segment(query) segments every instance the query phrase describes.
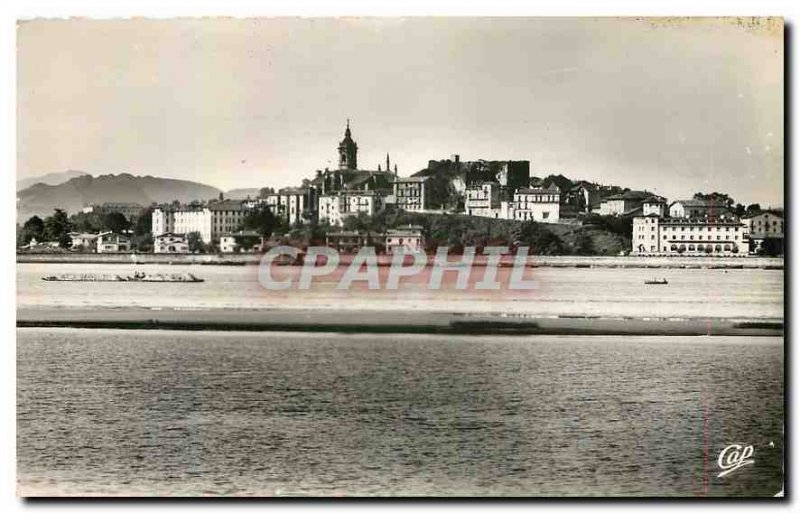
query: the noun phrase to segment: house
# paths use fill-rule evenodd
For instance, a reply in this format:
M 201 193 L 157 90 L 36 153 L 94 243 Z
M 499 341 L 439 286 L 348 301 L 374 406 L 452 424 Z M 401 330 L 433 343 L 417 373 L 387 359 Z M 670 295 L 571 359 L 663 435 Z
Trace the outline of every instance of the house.
M 783 253 L 784 225 L 784 220 L 781 212 L 773 211 L 767 211 L 747 216 L 742 220 L 748 228 L 751 245 L 750 250 L 754 253 L 760 253 L 762 249 L 766 249 L 770 245 L 775 246 L 775 254 Z
M 599 207 L 600 200 L 598 190 L 596 185 L 585 181 L 581 181 L 573 186 L 570 190 L 565 193 L 564 198 L 564 204 L 570 206 L 576 212 L 591 213 L 593 207 Z
M 186 234 L 164 233 L 154 237 L 154 253 L 170 253 L 174 254 L 185 253 L 189 253 L 188 235 Z
M 615 216 L 630 215 L 640 208 L 647 199 L 654 196 L 646 191 L 627 191 L 620 194 L 616 194 L 603 199 L 600 204 L 599 214 L 605 216 Z
M 84 250 L 95 251 L 98 237 L 98 234 L 86 233 L 70 232 L 69 235 L 71 242 L 71 250 Z
M 560 189 L 556 185 L 551 183 L 549 187 L 545 188 L 525 188 L 517 190 L 514 194 L 513 211 L 514 219 L 526 221 L 531 220 L 539 222 L 552 223 L 558 223 L 560 215 Z
M 220 252 L 225 253 L 252 252 L 259 251 L 264 242 L 264 238 L 255 231 L 246 231 L 242 230 L 234 233 L 223 234 L 220 238 Z
M 103 232 L 97 235 L 96 247 L 97 253 L 108 253 L 129 252 L 131 249 L 131 243 L 130 238 L 124 235 L 111 232 Z
M 711 200 L 697 199 L 679 200 L 670 204 L 669 209 L 669 216 L 675 218 L 715 218 L 728 213 L 728 207 L 723 203 Z
M 642 203 L 642 215 L 646 216 L 651 215 L 656 215 L 659 217 L 665 217 L 668 212 L 666 199 L 658 196 L 651 196 Z
M 340 252 L 357 252 L 360 247 L 370 245 L 372 241 L 370 234 L 356 231 L 342 231 L 340 232 L 331 232 L 326 235 L 326 245 Z
M 746 256 L 748 252 L 748 230 L 745 224 L 733 218 L 717 218 L 711 219 L 697 218 L 662 218 L 655 214 L 633 217 L 632 242 L 632 255 L 675 255 L 712 256 Z
M 422 226 L 412 225 L 405 226 L 387 230 L 385 237 L 385 249 L 387 254 L 392 254 L 402 248 L 404 251 L 413 252 L 424 251 L 425 247 L 423 235 L 423 231 Z

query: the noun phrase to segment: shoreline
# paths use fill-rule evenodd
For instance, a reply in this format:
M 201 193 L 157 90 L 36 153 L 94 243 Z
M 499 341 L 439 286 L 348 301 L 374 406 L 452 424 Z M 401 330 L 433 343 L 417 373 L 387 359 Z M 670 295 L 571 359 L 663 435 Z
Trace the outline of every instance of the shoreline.
M 748 320 L 701 318 L 684 319 L 620 318 L 599 318 L 586 316 L 532 317 L 483 314 L 460 314 L 448 312 L 304 310 L 251 309 L 247 310 L 217 309 L 206 310 L 164 309 L 157 310 L 126 308 L 116 309 L 52 308 L 21 308 L 17 310 L 16 328 L 59 327 L 94 329 L 178 330 L 189 331 L 270 331 L 328 333 L 357 333 L 521 335 L 716 336 L 783 336 L 783 320 L 752 319 Z
M 745 269 L 784 270 L 784 258 L 771 257 L 744 257 L 618 256 L 541 256 L 533 255 L 528 257 L 526 267 L 579 268 L 614 268 L 633 269 L 637 268 L 670 269 Z M 173 265 L 205 265 L 236 266 L 259 265 L 262 255 L 258 254 L 124 254 L 58 253 L 33 254 L 17 253 L 16 264 L 62 264 Z M 389 255 L 378 255 L 378 266 L 389 266 L 393 257 Z M 472 266 L 485 267 L 488 259 L 482 255 L 477 255 Z M 343 253 L 340 257 L 340 265 L 349 265 L 355 255 Z M 500 263 L 500 267 L 513 267 L 513 257 L 506 257 Z M 451 260 L 456 261 L 461 258 L 452 254 Z M 429 265 L 433 255 L 428 255 Z M 299 266 L 303 264 L 289 264 Z

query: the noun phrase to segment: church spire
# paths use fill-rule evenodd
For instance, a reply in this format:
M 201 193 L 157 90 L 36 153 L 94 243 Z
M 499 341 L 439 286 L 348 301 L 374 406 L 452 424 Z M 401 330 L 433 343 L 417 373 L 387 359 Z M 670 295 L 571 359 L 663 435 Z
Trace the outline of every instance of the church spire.
M 349 119 L 348 117 L 344 138 L 339 145 L 338 149 L 339 157 L 339 170 L 353 170 L 357 169 L 357 145 L 352 138 L 350 128 Z
M 391 170 L 390 163 L 389 153 L 387 151 L 386 160 L 386 171 L 388 172 Z

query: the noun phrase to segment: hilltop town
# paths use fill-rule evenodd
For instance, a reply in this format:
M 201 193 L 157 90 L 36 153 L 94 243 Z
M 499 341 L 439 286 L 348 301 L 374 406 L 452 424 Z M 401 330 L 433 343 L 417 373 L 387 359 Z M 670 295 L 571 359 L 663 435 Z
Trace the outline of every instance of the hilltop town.
M 86 205 L 78 212 L 57 211 L 43 219 L 35 214 L 18 227 L 17 244 L 19 252 L 174 253 L 228 253 L 259 252 L 274 244 L 287 243 L 302 247 L 325 244 L 346 252 L 370 244 L 389 254 L 400 248 L 430 251 L 445 245 L 455 252 L 466 246 L 528 246 L 532 255 L 670 255 L 717 256 L 778 255 L 783 253 L 784 222 L 782 210 L 765 210 L 756 204 L 744 206 L 723 193 L 697 193 L 689 199 L 670 199 L 649 192 L 567 178 L 563 175 L 531 176 L 529 161 L 462 160 L 458 154 L 442 160 L 430 160 L 426 168 L 403 177 L 389 156 L 375 170 L 358 167 L 358 147 L 348 121 L 343 138 L 338 145 L 338 167 L 319 169 L 297 186 L 275 190 L 267 186 L 243 199 L 218 197 L 147 205 L 129 202 L 105 202 Z

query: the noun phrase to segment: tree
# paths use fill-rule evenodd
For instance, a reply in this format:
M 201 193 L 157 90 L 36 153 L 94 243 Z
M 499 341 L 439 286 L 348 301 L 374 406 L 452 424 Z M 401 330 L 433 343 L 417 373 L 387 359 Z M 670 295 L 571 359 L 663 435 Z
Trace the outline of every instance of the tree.
M 70 241 L 69 233 L 71 230 L 71 226 L 66 212 L 61 209 L 55 209 L 54 214 L 46 218 L 44 222 L 45 227 L 44 232 L 45 238 L 50 241 L 57 241 L 60 247 L 65 248 L 69 247 Z
M 747 206 L 746 211 L 747 214 L 755 214 L 760 212 L 761 210 L 760 204 L 756 203 Z
M 85 233 L 95 233 L 102 230 L 103 226 L 99 215 L 95 213 L 86 213 L 80 212 L 71 216 L 70 219 L 71 226 L 73 231 Z
M 45 228 L 45 222 L 35 214 L 24 223 L 20 236 L 20 245 L 24 245 L 29 243 L 33 239 L 40 241 L 44 240 Z
M 205 246 L 200 235 L 200 233 L 195 231 L 187 234 L 187 241 L 190 252 L 195 253 L 201 252 L 199 253 L 205 252 Z
M 580 255 L 593 255 L 596 253 L 593 241 L 591 237 L 584 231 L 582 230 L 577 233 L 575 240 L 575 254 Z
M 135 234 L 132 239 L 132 245 L 135 250 L 141 252 L 149 252 L 153 250 L 154 241 L 151 233 L 146 233 L 142 234 Z
M 272 235 L 273 231 L 279 226 L 279 221 L 272 213 L 270 209 L 266 208 L 257 208 L 246 216 L 245 217 L 242 224 L 244 228 L 255 231 L 264 237 L 268 237 Z
M 119 234 L 129 229 L 130 223 L 122 213 L 118 212 L 112 212 L 101 216 L 101 222 L 104 229 Z
M 716 192 L 713 192 L 709 194 L 699 192 L 694 194 L 693 198 L 700 200 L 707 200 L 716 202 L 724 204 L 727 208 L 732 208 L 735 202 L 728 194 Z
M 134 233 L 136 235 L 140 235 L 150 234 L 152 231 L 152 217 L 153 207 L 151 206 L 146 209 L 136 220 L 136 222 L 133 227 Z

